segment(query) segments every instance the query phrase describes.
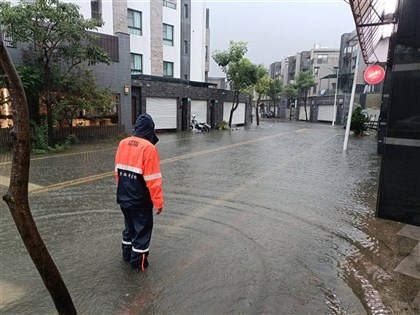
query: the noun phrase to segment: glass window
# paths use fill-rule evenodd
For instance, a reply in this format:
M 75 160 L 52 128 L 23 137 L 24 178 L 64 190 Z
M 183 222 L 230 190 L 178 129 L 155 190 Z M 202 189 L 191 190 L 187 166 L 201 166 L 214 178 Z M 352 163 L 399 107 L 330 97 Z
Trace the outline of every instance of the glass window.
M 174 41 L 173 34 L 173 28 L 175 28 L 171 25 L 165 24 L 163 24 L 163 43 L 166 45 L 173 46 L 173 39 Z
M 128 32 L 131 34 L 138 35 L 142 35 L 142 13 L 138 11 L 133 11 L 135 10 L 128 9 Z
M 184 4 L 184 18 L 187 19 L 189 18 L 188 4 Z
M 171 62 L 164 61 L 163 64 L 163 75 L 169 77 L 173 77 L 173 68 L 174 64 L 175 63 Z
M 317 56 L 317 63 L 320 64 L 327 63 L 328 61 L 328 55 L 326 54 L 321 54 Z
M 176 9 L 176 2 L 165 0 L 163 0 L 163 6 L 173 9 Z
M 140 54 L 131 54 L 131 74 L 142 74 L 142 55 Z
M 91 0 L 91 18 L 94 19 L 101 20 L 102 18 L 102 0 Z
M 189 53 L 189 44 L 187 40 L 184 40 L 184 53 L 187 54 Z

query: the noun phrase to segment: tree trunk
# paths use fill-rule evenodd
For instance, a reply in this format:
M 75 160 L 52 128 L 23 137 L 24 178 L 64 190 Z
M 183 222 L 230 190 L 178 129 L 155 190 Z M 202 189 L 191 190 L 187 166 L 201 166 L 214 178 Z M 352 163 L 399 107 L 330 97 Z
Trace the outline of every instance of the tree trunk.
M 231 129 L 232 124 L 233 114 L 234 112 L 237 108 L 239 104 L 239 92 L 234 91 L 234 97 L 231 110 L 230 113 L 229 122 L 229 126 Z
M 307 107 L 307 98 L 308 92 L 306 92 L 304 99 L 304 104 L 305 116 L 306 122 L 308 122 Z
M 11 172 L 9 188 L 3 198 L 9 208 L 14 221 L 18 230 L 31 258 L 39 272 L 43 281 L 51 296 L 59 314 L 77 314 L 69 293 L 54 262 L 51 257 L 38 231 L 29 208 L 28 193 L 29 170 L 30 160 L 30 136 L 29 113 L 23 88 L 19 77 L 0 36 L 0 65 L 4 71 L 6 84 L 12 98 L 13 106 L 13 117 L 14 125 L 12 130 L 13 144 L 13 151 Z
M 256 104 L 256 120 L 258 126 L 260 124 L 259 115 L 259 106 L 261 97 L 259 94 Z

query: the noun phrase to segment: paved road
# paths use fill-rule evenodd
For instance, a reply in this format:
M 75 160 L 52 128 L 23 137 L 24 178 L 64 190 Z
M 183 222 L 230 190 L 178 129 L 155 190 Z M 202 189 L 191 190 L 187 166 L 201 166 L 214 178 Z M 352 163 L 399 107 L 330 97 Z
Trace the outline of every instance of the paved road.
M 327 125 L 274 122 L 244 130 L 160 134 L 159 149 L 164 180 L 165 205 L 163 214 L 156 216 L 150 255 L 150 266 L 146 273 L 132 271 L 122 260 L 120 251 L 122 216 L 115 202 L 115 185 L 113 175 L 113 162 L 116 146 L 113 142 L 77 146 L 65 154 L 32 157 L 30 196 L 31 209 L 41 233 L 69 289 L 79 314 L 216 314 L 235 313 L 296 314 L 354 314 L 375 313 L 388 314 L 390 310 L 374 287 L 362 286 L 363 275 L 357 274 L 353 264 L 365 250 L 375 252 L 379 247 L 378 241 L 366 232 L 364 220 L 373 217 L 380 157 L 376 155 L 375 137 L 351 138 L 348 153 L 342 153 L 344 130 Z M 1 203 L 1 284 L 3 292 L 1 314 L 55 314 L 55 309 L 22 243 L 6 206 Z M 0 194 L 5 192 L 10 166 L 7 156 L 2 156 L 0 163 Z

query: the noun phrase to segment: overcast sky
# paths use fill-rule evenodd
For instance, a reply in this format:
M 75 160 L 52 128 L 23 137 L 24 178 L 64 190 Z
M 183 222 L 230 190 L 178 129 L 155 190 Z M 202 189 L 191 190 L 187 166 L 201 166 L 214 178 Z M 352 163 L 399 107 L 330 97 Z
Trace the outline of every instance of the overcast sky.
M 350 5 L 343 0 L 253 0 L 207 0 L 206 4 L 210 11 L 210 48 L 211 55 L 216 50 L 227 50 L 230 40 L 248 42 L 248 52 L 245 56 L 255 63 L 267 66 L 288 56 L 304 50 L 311 50 L 316 43 L 322 47 L 339 48 L 341 34 L 353 31 L 355 26 Z M 224 76 L 213 60 L 210 64 L 210 76 Z

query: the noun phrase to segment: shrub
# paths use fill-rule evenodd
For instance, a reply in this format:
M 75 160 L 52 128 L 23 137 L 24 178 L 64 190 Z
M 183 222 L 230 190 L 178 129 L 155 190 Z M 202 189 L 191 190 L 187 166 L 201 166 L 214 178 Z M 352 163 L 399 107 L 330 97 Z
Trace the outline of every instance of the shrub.
M 365 123 L 367 122 L 367 118 L 362 112 L 362 107 L 358 107 L 353 111 L 351 119 L 351 128 L 356 136 L 361 135 L 363 135 L 363 131 L 367 128 L 365 128 Z
M 229 130 L 229 126 L 227 122 L 223 120 L 221 121 L 216 125 L 216 129 L 221 130 Z

